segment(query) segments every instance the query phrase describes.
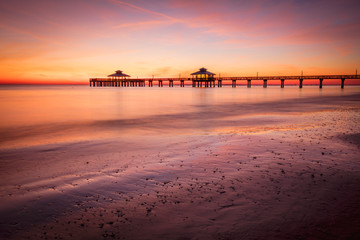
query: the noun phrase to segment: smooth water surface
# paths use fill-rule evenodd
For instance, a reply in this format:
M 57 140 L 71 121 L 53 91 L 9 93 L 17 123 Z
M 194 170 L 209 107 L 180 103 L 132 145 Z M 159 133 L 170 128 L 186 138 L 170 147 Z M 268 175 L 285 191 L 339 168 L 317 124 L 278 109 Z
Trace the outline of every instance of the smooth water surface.
M 174 128 L 179 127 L 180 131 L 185 126 L 196 129 L 207 125 L 206 123 L 209 119 L 231 117 L 247 114 L 255 114 L 260 115 L 265 112 L 271 116 L 271 102 L 286 104 L 287 101 L 299 99 L 319 97 L 340 96 L 356 94 L 360 92 L 360 86 L 349 86 L 341 90 L 339 86 L 324 86 L 323 90 L 315 86 L 306 86 L 302 89 L 292 86 L 282 89 L 278 86 L 271 86 L 265 89 L 256 85 L 249 89 L 245 87 L 232 88 L 227 86 L 222 88 L 193 88 L 189 87 L 181 88 L 177 86 L 171 88 L 167 87 L 119 88 L 104 87 L 100 88 L 91 88 L 87 86 L 0 86 L 0 130 L 1 134 L 0 146 L 15 145 L 29 145 L 88 138 L 109 136 L 115 130 L 132 134 L 139 128 L 157 128 L 161 132 L 161 125 Z M 110 126 L 105 132 L 98 133 L 97 130 Z M 42 134 L 47 134 L 46 139 L 40 138 Z M 133 131 L 129 132 L 130 127 Z M 38 136 L 33 138 L 29 136 Z

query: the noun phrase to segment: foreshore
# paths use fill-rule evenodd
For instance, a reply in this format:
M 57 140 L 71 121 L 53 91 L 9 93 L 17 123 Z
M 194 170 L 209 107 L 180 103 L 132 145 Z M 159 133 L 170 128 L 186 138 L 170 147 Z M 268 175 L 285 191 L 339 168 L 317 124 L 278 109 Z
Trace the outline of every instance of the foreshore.
M 303 99 L 285 102 L 257 103 L 245 105 L 228 104 L 222 106 L 204 107 L 201 112 L 150 117 L 141 120 L 136 135 L 128 129 L 138 128 L 135 120 L 126 122 L 110 121 L 62 128 L 57 132 L 57 125 L 50 133 L 59 135 L 89 129 L 98 133 L 96 138 L 86 140 L 82 138 L 72 142 L 41 142 L 36 145 L 13 145 L 22 139 L 22 133 L 16 134 L 3 130 L 1 143 L 7 146 L 0 150 L 1 165 L 0 208 L 0 238 L 5 239 L 264 239 L 360 239 L 360 165 L 359 161 L 360 143 L 360 115 L 359 94 L 350 96 Z M 52 138 L 47 132 L 51 125 L 42 135 L 32 134 L 29 127 L 27 138 Z M 106 137 L 99 138 L 100 132 Z

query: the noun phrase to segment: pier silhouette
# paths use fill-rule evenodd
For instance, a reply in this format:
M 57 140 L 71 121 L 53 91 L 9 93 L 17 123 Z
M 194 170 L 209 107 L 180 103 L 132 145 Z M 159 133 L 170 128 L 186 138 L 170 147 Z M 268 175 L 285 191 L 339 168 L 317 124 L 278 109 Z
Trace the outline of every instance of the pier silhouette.
M 181 87 L 185 87 L 185 85 L 190 85 L 193 87 L 205 87 L 210 88 L 215 86 L 219 87 L 223 87 L 223 81 L 231 82 L 231 87 L 237 87 L 240 83 L 245 81 L 247 88 L 251 88 L 252 84 L 252 81 L 262 81 L 263 88 L 267 88 L 269 80 L 280 80 L 280 87 L 285 88 L 285 81 L 298 80 L 298 87 L 303 89 L 304 81 L 314 80 L 318 80 L 319 88 L 322 88 L 324 80 L 341 80 L 340 88 L 344 88 L 346 79 L 360 80 L 360 78 L 358 74 L 352 75 L 299 75 L 289 76 L 285 75 L 275 76 L 261 76 L 251 77 L 247 76 L 231 77 L 215 77 L 216 74 L 210 72 L 205 68 L 201 68 L 199 71 L 191 74 L 191 78 L 136 78 L 132 78 L 128 75 L 124 74 L 119 70 L 114 74 L 108 76 L 108 78 L 89 78 L 90 87 L 146 87 L 144 86 L 153 87 L 154 82 L 158 82 L 158 87 L 163 87 L 164 82 L 167 82 L 169 87 L 174 87 L 174 82 Z

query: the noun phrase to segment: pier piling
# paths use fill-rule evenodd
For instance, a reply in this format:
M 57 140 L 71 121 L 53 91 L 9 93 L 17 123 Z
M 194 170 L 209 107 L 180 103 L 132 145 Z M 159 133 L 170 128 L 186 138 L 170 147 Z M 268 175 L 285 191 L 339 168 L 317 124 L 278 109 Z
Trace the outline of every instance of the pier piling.
M 247 88 L 251 88 L 251 80 L 248 79 L 247 82 Z
M 263 88 L 267 88 L 267 79 L 264 79 L 263 82 Z
M 232 80 L 232 87 L 235 88 L 236 86 L 236 80 Z

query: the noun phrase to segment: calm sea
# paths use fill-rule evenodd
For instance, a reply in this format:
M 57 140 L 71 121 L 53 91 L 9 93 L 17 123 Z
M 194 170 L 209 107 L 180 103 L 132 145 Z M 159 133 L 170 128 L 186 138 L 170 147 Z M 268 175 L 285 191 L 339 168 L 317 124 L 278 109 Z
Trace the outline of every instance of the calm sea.
M 169 129 L 181 131 L 185 128 L 188 133 L 204 125 L 217 124 L 209 120 L 252 114 L 268 114 L 275 105 L 284 104 L 290 101 L 294 102 L 298 99 L 317 99 L 321 102 L 329 97 L 346 96 L 360 93 L 360 86 L 345 86 L 344 90 L 337 86 L 324 86 L 323 90 L 315 86 L 305 86 L 302 90 L 295 86 L 286 86 L 283 90 L 278 86 L 270 86 L 265 89 L 259 86 L 254 86 L 250 89 L 243 87 L 232 88 L 227 86 L 222 88 L 212 88 L 170 87 L 116 88 L 107 87 L 101 88 L 91 88 L 87 86 L 0 86 L 0 147 L 5 148 L 62 142 L 107 137 L 122 134 L 134 134 L 139 130 L 147 130 L 163 132 Z M 297 106 L 303 108 L 309 106 Z

